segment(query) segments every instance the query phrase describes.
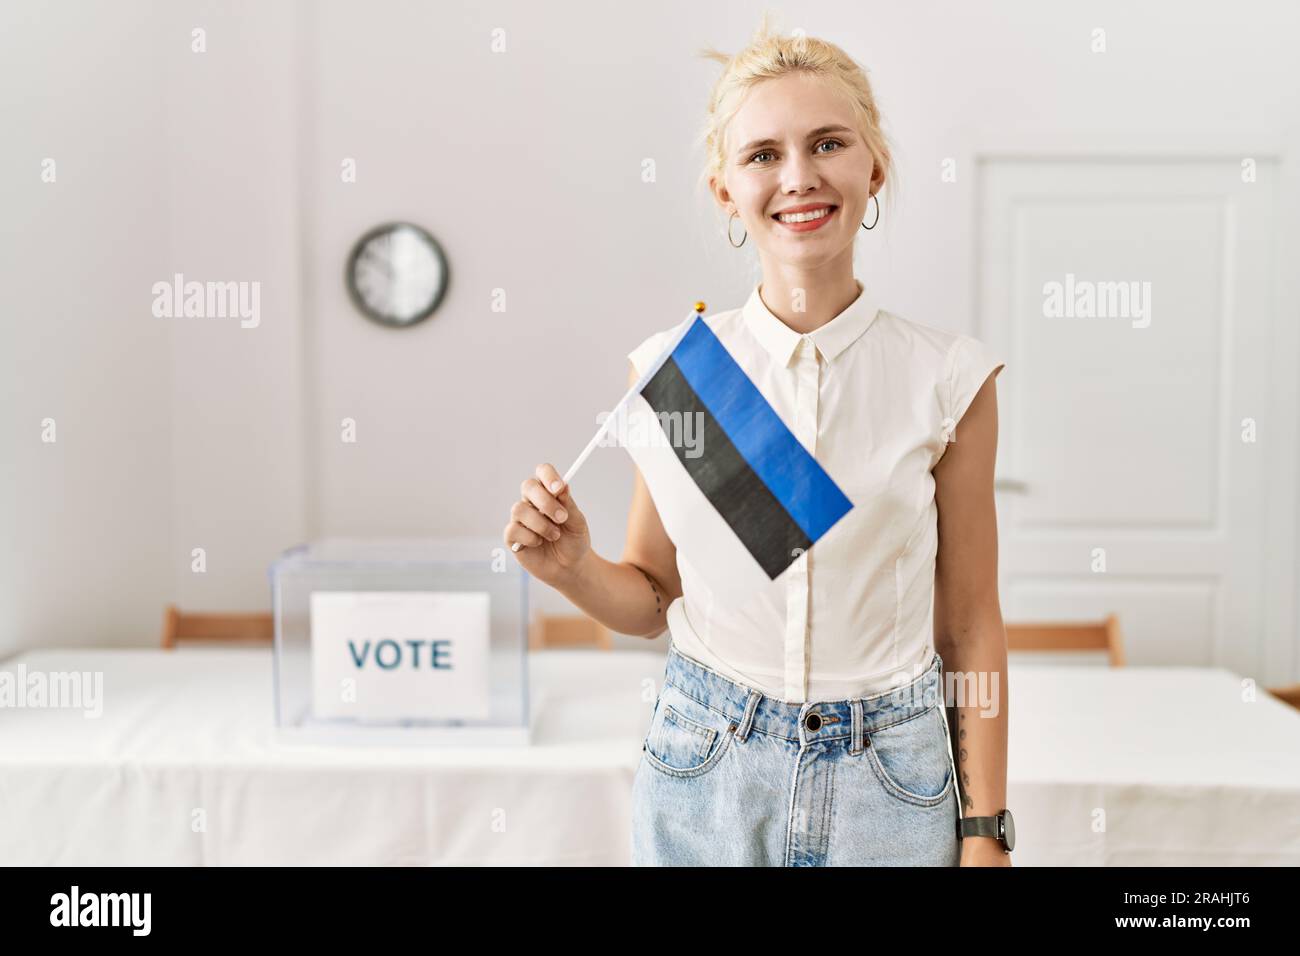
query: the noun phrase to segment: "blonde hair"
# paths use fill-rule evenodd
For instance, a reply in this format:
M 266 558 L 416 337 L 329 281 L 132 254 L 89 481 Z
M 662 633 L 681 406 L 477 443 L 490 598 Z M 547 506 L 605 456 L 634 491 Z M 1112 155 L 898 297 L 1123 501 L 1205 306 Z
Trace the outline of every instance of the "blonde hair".
M 760 25 L 747 46 L 734 56 L 709 48 L 698 51 L 700 56 L 724 64 L 724 72 L 716 82 L 709 99 L 706 124 L 702 136 L 707 161 L 699 182 L 704 186 L 715 175 L 722 182 L 727 161 L 726 144 L 727 128 L 748 92 L 762 81 L 800 72 L 822 78 L 848 100 L 862 136 L 874 160 L 873 182 L 879 182 L 876 192 L 893 182 L 895 177 L 890 144 L 882 128 L 881 118 L 866 71 L 839 46 L 824 40 L 799 34 L 784 36 L 772 30 L 770 13 L 764 11 Z M 886 190 L 886 201 L 891 207 L 894 189 Z

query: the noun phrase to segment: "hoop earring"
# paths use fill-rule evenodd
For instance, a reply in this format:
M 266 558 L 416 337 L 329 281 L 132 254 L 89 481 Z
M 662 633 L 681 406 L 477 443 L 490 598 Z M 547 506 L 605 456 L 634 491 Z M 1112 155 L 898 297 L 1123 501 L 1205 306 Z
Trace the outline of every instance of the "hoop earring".
M 864 221 L 862 224 L 863 229 L 872 230 L 878 223 L 880 215 L 879 202 L 874 193 L 870 198 L 876 201 L 876 217 L 871 226 L 867 226 Z
M 739 215 L 734 211 L 728 221 L 727 231 L 727 235 L 729 242 L 733 248 L 739 248 L 744 245 L 744 244 L 747 239 L 747 231 L 739 244 L 735 243 L 732 238 L 731 229 L 731 222 Z

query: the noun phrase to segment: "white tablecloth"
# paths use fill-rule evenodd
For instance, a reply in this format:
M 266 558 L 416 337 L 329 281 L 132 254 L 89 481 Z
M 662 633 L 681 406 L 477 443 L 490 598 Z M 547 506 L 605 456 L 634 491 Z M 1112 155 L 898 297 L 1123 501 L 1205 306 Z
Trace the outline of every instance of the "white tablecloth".
M 630 789 L 664 660 L 657 652 L 548 651 L 531 656 L 533 743 L 530 747 L 430 748 L 279 745 L 272 740 L 270 651 L 184 648 L 178 651 L 94 649 L 31 652 L 0 663 L 0 671 L 103 671 L 105 705 L 102 718 L 51 709 L 0 709 L 0 864 L 127 865 L 332 864 L 627 864 Z M 1018 823 L 1017 865 L 1300 864 L 1300 714 L 1267 696 L 1243 703 L 1239 678 L 1221 670 L 1013 665 L 1010 674 L 1009 802 Z

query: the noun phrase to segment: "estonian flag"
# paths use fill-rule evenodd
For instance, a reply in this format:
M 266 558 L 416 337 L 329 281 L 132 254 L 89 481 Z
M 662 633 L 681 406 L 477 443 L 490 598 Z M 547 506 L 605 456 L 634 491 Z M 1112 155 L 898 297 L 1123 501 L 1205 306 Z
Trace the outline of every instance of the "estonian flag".
M 630 452 L 648 486 L 666 530 L 678 550 L 717 591 L 740 598 L 770 584 L 854 506 L 850 500 L 790 430 L 698 313 L 702 304 L 672 333 L 669 343 L 615 410 L 621 432 L 618 442 Z

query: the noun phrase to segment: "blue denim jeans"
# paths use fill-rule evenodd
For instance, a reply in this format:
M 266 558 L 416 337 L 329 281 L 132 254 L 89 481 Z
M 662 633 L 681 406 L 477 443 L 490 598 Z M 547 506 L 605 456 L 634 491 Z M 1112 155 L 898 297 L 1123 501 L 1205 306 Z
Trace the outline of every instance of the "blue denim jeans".
M 958 865 L 960 853 L 956 828 L 959 817 L 951 748 L 942 692 L 942 661 L 937 652 L 929 669 L 912 682 L 871 697 L 801 704 L 784 702 L 728 679 L 670 645 L 664 680 L 643 745 L 643 753 L 634 778 L 632 802 L 632 865 L 812 866 L 827 865 Z

